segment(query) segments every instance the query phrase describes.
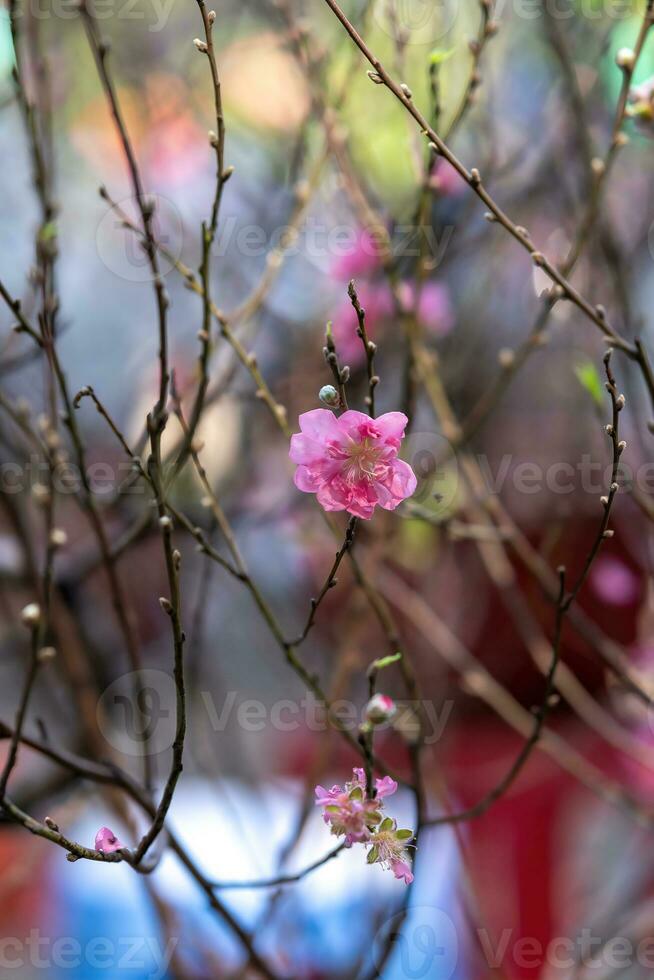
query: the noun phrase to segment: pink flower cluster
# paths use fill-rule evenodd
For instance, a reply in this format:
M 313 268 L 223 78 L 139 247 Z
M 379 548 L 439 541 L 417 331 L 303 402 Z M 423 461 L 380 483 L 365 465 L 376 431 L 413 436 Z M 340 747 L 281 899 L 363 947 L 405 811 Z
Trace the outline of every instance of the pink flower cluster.
M 297 466 L 294 483 L 301 491 L 315 493 L 319 502 L 326 511 L 346 511 L 365 520 L 371 518 L 376 505 L 391 511 L 415 491 L 417 482 L 414 472 L 408 464 L 397 457 L 408 418 L 401 412 L 391 412 L 374 419 L 358 411 L 348 410 L 338 417 L 326 409 L 316 409 L 301 415 L 299 419 L 301 432 L 291 437 L 290 458 Z
M 323 807 L 323 818 L 330 827 L 333 835 L 345 837 L 344 843 L 348 847 L 355 843 L 362 843 L 368 850 L 367 863 L 379 863 L 408 885 L 414 880 L 407 851 L 407 843 L 413 836 L 413 831 L 406 829 L 398 829 L 395 821 L 383 813 L 384 799 L 397 791 L 397 783 L 388 776 L 375 780 L 375 794 L 372 798 L 367 795 L 365 774 L 362 768 L 354 768 L 352 779 L 343 786 L 335 785 L 328 790 L 319 785 L 315 788 L 316 804 Z

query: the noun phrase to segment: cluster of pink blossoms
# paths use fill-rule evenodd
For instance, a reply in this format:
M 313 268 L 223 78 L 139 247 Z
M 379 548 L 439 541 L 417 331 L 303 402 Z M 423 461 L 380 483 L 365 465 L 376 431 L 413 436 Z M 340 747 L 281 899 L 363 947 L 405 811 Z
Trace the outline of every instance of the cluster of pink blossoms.
M 413 831 L 406 829 L 398 829 L 395 821 L 383 813 L 384 799 L 397 791 L 397 783 L 388 776 L 375 780 L 376 795 L 372 798 L 366 794 L 366 777 L 362 768 L 354 768 L 352 779 L 343 786 L 335 785 L 328 790 L 321 786 L 315 787 L 316 804 L 324 808 L 323 818 L 330 827 L 332 834 L 346 838 L 344 842 L 347 847 L 359 842 L 368 848 L 368 863 L 379 863 L 385 868 L 393 871 L 395 877 L 409 884 L 414 880 L 406 848 L 408 842 L 413 836 Z
M 371 518 L 376 505 L 391 511 L 415 492 L 417 481 L 414 472 L 407 463 L 397 458 L 408 419 L 402 412 L 390 412 L 373 419 L 361 412 L 348 410 L 338 417 L 326 409 L 315 409 L 299 416 L 301 432 L 291 437 L 290 458 L 297 466 L 294 483 L 301 491 L 316 493 L 318 501 L 326 511 L 346 511 L 365 520 Z

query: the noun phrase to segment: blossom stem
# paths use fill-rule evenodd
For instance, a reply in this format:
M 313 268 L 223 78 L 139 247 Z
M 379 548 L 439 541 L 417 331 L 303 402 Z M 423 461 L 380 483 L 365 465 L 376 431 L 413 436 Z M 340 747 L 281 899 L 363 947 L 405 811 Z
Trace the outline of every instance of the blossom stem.
M 297 647 L 303 643 L 314 624 L 317 611 L 328 592 L 337 584 L 336 574 L 344 556 L 353 547 L 355 534 L 359 519 L 353 516 L 348 522 L 343 543 L 336 555 L 333 563 L 326 579 L 317 597 L 310 599 L 311 608 L 304 627 L 301 633 L 295 640 L 289 641 L 290 646 Z

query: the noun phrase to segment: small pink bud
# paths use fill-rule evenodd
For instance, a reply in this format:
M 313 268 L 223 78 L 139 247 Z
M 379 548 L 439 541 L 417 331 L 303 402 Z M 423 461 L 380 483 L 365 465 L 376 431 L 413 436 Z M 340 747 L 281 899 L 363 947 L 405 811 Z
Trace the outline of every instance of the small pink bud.
M 106 853 L 111 853 L 122 849 L 125 845 L 118 839 L 110 828 L 106 827 L 101 827 L 97 833 L 95 839 L 95 846 L 96 850 Z
M 376 693 L 369 701 L 366 707 L 366 719 L 372 724 L 381 724 L 393 718 L 397 711 L 396 704 L 390 696 L 380 693 Z

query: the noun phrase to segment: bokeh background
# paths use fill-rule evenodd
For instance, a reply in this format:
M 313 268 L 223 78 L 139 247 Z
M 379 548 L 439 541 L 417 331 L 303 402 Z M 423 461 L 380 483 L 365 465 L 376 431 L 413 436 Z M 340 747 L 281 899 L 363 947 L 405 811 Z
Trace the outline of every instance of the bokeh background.
M 360 528 L 356 548 L 395 616 L 431 714 L 423 768 L 429 814 L 470 806 L 500 781 L 524 741 L 509 719 L 540 702 L 555 616 L 540 581 L 510 545 L 501 549 L 465 527 L 469 496 L 459 459 L 408 367 L 406 341 L 370 231 L 372 215 L 390 234 L 396 280 L 418 320 L 458 419 L 472 420 L 465 448 L 478 462 L 488 495 L 497 499 L 541 561 L 579 571 L 598 527 L 610 449 L 602 429 L 611 410 L 601 382 L 603 338 L 571 303 L 558 303 L 514 378 L 514 358 L 536 321 L 548 282 L 510 238 L 488 221 L 473 194 L 446 163 L 427 164 L 420 134 L 388 92 L 370 82 L 364 62 L 324 4 L 220 1 L 214 30 L 227 126 L 226 160 L 235 170 L 226 187 L 210 266 L 214 300 L 228 314 L 256 295 L 236 327 L 294 428 L 331 378 L 322 353 L 327 320 L 351 374 L 349 402 L 363 408 L 365 375 L 346 284 L 354 276 L 377 348 L 378 411 L 409 409 L 412 422 L 404 454 L 420 476 L 415 502 Z M 633 808 L 650 811 L 654 790 L 653 719 L 604 668 L 597 646 L 620 650 L 646 689 L 653 677 L 651 412 L 634 366 L 616 354 L 613 367 L 627 402 L 622 423 L 631 475 L 614 508 L 614 538 L 604 547 L 578 603 L 595 631 L 566 624 L 561 650 L 565 673 L 547 725 L 557 737 L 533 752 L 516 783 L 487 813 L 470 823 L 426 829 L 420 839 L 408 917 L 402 920 L 405 886 L 352 850 L 288 887 L 219 892 L 281 976 L 330 979 L 373 975 L 389 929 L 401 934 L 380 974 L 385 978 L 649 976 L 652 963 L 632 953 L 653 929 L 651 832 Z M 196 552 L 194 540 L 181 535 L 190 719 L 184 772 L 170 822 L 211 879 L 242 882 L 302 870 L 334 844 L 312 803 L 314 784 L 346 781 L 356 757 L 320 716 L 275 646 L 247 591 Z M 157 390 L 157 333 L 152 285 L 144 255 L 98 188 L 136 217 L 125 163 L 75 5 L 30 2 L 19 9 L 33 98 L 51 103 L 55 174 L 59 348 L 72 392 L 91 384 L 133 446 L 139 446 Z M 565 261 L 588 205 L 593 167 L 608 152 L 622 77 L 614 54 L 636 40 L 643 4 L 511 2 L 491 13 L 498 32 L 484 44 L 473 100 L 452 133 L 453 149 L 554 262 Z M 247 975 L 240 947 L 173 856 L 167 853 L 152 877 L 137 876 L 125 865 L 69 864 L 64 853 L 5 821 L 0 828 L 0 928 L 3 977 L 227 977 Z M 215 123 L 208 65 L 192 44 L 203 24 L 192 0 L 108 0 L 95 10 L 146 189 L 156 200 L 155 232 L 175 260 L 195 270 L 214 188 L 215 163 L 206 133 Z M 289 635 L 298 631 L 333 559 L 334 544 L 312 501 L 294 488 L 287 443 L 226 342 L 214 332 L 209 407 L 200 428 L 203 461 L 250 569 Z M 137 774 L 144 742 L 130 733 L 129 667 L 89 525 L 73 500 L 61 494 L 58 521 L 69 537 L 56 562 L 55 626 L 59 656 L 39 674 L 27 730 L 82 755 L 88 748 L 80 721 L 80 679 L 69 672 L 81 656 L 106 754 Z M 627 120 L 628 144 L 621 149 L 572 279 L 582 293 L 605 306 L 622 334 L 652 344 L 654 169 L 651 139 Z M 431 112 L 446 131 L 468 86 L 482 9 L 475 0 L 374 2 L 346 5 L 371 47 Z M 25 668 L 26 642 L 18 611 L 32 599 L 17 522 L 38 540 L 42 532 L 28 447 L 9 418 L 0 418 L 1 462 L 21 464 L 21 493 L 5 464 L 0 519 L 0 718 L 11 723 Z M 27 144 L 11 81 L 14 54 L 7 11 L 0 11 L 1 278 L 31 316 L 39 305 L 30 277 L 39 219 Z M 369 661 L 386 653 L 386 641 L 345 563 L 303 649 L 306 664 L 360 721 Z M 145 744 L 162 779 L 167 771 L 174 699 L 168 623 L 157 602 L 167 587 L 156 526 L 150 521 L 118 558 L 157 711 L 155 736 Z M 97 827 L 108 823 L 127 844 L 133 831 L 112 816 L 106 796 L 25 748 L 12 779 L 13 797 L 91 847 Z M 113 542 L 152 510 L 143 484 L 126 485 L 130 464 L 90 402 L 77 413 L 94 469 L 93 488 Z M 45 367 L 5 310 L 1 314 L 0 387 L 37 420 L 47 405 Z M 165 258 L 172 365 L 187 399 L 196 385 L 201 302 Z M 177 482 L 174 502 L 221 547 L 198 481 L 188 465 Z M 409 710 L 377 736 L 377 750 L 396 770 L 408 774 L 412 724 Z M 631 959 L 588 964 L 583 930 L 592 930 L 594 954 L 615 936 L 633 943 Z M 473 659 L 446 658 L 437 623 L 446 624 Z M 400 788 L 392 814 L 413 827 L 413 796 Z M 383 688 L 402 704 L 406 694 L 397 668 L 384 672 Z M 654 72 L 654 50 L 646 45 L 635 72 L 637 82 Z M 484 669 L 502 687 L 511 707 L 496 711 Z M 37 49 L 47 56 L 48 74 L 39 81 Z

